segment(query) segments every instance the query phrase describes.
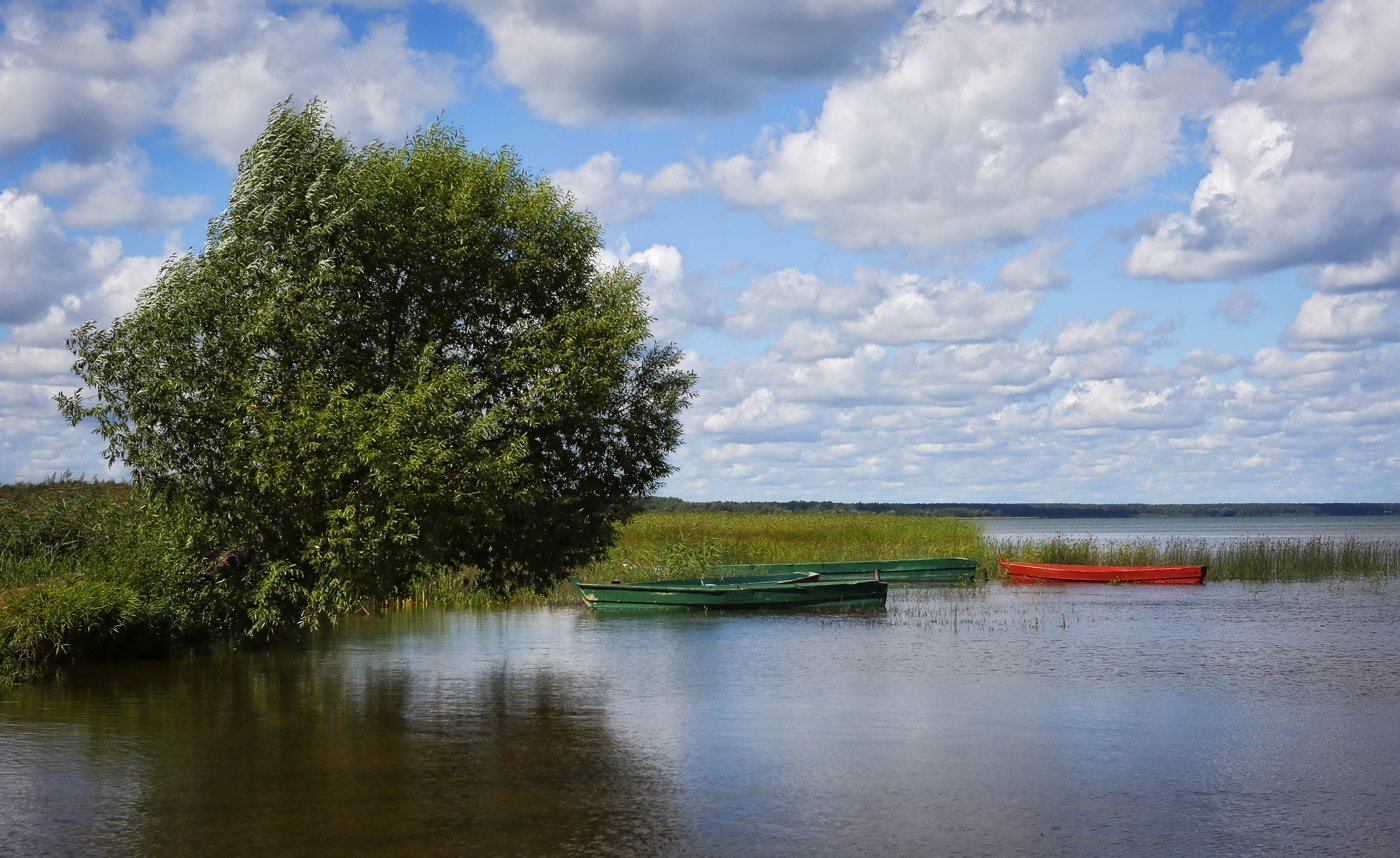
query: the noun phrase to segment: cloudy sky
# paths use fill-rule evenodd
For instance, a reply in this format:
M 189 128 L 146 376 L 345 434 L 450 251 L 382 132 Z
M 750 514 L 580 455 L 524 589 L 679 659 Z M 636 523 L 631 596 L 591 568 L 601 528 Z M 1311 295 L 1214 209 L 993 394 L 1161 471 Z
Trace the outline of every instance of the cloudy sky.
M 0 2 L 0 480 L 36 479 L 55 471 L 106 472 L 95 436 L 60 421 L 50 397 L 75 385 L 63 339 L 74 324 L 127 312 L 168 256 L 201 246 L 205 222 L 223 208 L 239 155 L 280 99 L 324 97 L 339 129 L 359 142 L 394 141 L 441 115 L 484 150 L 510 146 L 607 223 L 608 257 L 643 271 L 658 335 L 681 344 L 700 383 L 668 494 L 691 499 L 804 499 L 926 501 L 1394 501 L 1400 472 L 1400 7 L 1390 0 L 1192 2 L 1080 0 L 442 0 L 438 2 Z

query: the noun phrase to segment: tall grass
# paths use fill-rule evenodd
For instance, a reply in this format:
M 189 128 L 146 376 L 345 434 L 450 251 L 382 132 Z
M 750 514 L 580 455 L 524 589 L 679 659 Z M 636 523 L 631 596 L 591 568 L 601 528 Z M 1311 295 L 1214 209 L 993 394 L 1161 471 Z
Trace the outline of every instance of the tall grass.
M 0 687 L 32 675 L 51 663 L 80 656 L 107 657 L 149 654 L 210 634 L 214 623 L 210 603 L 197 598 L 191 569 L 168 527 L 155 518 L 145 502 L 123 483 L 89 482 L 66 475 L 35 484 L 0 486 Z
M 936 556 L 971 556 L 983 542 L 979 526 L 952 518 L 836 513 L 655 512 L 641 514 L 624 528 L 610 554 L 579 572 L 583 581 L 632 581 L 697 577 L 716 565 L 903 559 Z M 550 602 L 570 601 L 573 591 L 562 586 L 551 593 Z
M 178 543 L 176 529 L 150 509 L 141 495 L 126 484 L 91 482 L 63 477 L 35 485 L 0 486 L 0 687 L 66 658 L 142 655 L 231 634 L 234 605 L 227 604 L 222 583 L 205 577 Z M 1095 565 L 1209 565 L 1209 580 L 1294 581 L 1390 576 L 1400 572 L 1400 540 L 1262 538 L 1210 543 L 1203 540 L 1102 541 L 1093 539 L 992 540 L 973 522 L 948 518 L 841 512 L 789 513 L 645 512 L 625 526 L 608 555 L 578 572 L 586 581 L 632 581 L 700 576 L 716 565 L 864 560 L 959 556 L 976 560 L 981 578 L 1000 576 L 996 558 Z M 472 568 L 432 570 L 411 582 L 397 606 L 431 604 L 464 607 L 573 603 L 573 589 L 563 583 L 547 594 L 520 592 L 504 597 L 477 589 Z
M 1208 565 L 1208 580 L 1235 580 L 1256 582 L 1343 579 L 1386 576 L 1400 572 L 1400 540 L 1365 540 L 1354 537 L 1318 537 L 1299 539 L 1260 537 L 1216 542 L 1186 539 L 1102 541 L 1093 538 L 1073 539 L 1055 537 L 1045 540 L 989 540 L 986 545 L 990 555 L 1029 562 L 1093 565 Z

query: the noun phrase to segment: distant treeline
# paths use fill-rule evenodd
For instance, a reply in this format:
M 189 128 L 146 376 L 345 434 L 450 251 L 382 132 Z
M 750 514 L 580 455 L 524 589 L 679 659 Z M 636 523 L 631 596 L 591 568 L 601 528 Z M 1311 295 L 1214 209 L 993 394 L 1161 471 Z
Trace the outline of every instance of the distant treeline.
M 750 502 L 713 501 L 691 502 L 669 497 L 654 497 L 641 501 L 642 508 L 649 511 L 717 511 L 741 513 L 830 512 L 973 518 L 984 517 L 1052 518 L 1214 517 L 1252 516 L 1347 516 L 1400 514 L 1400 503 L 1245 503 L 1223 504 L 1103 504 L 1035 503 L 979 504 L 955 503 L 841 503 L 826 501 Z

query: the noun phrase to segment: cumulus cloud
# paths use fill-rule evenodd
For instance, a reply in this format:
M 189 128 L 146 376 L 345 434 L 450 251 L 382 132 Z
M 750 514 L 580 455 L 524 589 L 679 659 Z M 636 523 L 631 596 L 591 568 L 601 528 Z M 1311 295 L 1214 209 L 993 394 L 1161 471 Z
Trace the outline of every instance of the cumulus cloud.
M 649 313 L 653 317 L 652 334 L 661 340 L 682 337 L 698 327 L 716 327 L 721 324 L 721 315 L 710 291 L 700 278 L 690 276 L 686 273 L 683 256 L 677 248 L 667 245 L 655 244 L 644 250 L 632 253 L 624 236 L 618 252 L 609 250 L 603 252 L 599 261 L 604 266 L 624 264 L 643 274 L 642 290 L 646 297 Z
M 791 267 L 756 278 L 738 298 L 736 311 L 728 316 L 724 323 L 726 330 L 743 335 L 764 335 L 779 331 L 787 320 L 796 318 L 853 319 L 864 297 L 872 293 L 867 283 L 861 280 L 849 288 L 827 283 L 815 275 Z
M 807 405 L 780 401 L 771 390 L 760 388 L 735 405 L 721 409 L 705 417 L 702 425 L 711 432 L 734 438 L 757 437 L 775 438 L 780 435 L 786 440 L 813 439 L 817 436 L 811 423 L 815 415 L 814 409 Z
M 723 113 L 749 108 L 773 84 L 831 76 L 849 68 L 899 0 L 713 0 L 703 3 L 678 3 L 656 0 L 458 0 L 480 18 L 494 46 L 493 66 L 504 81 L 520 88 L 526 101 L 542 117 L 568 124 L 616 118 L 662 118 L 698 112 Z
M 1350 350 L 1368 348 L 1381 343 L 1400 341 L 1400 304 L 1394 294 L 1363 294 L 1342 295 L 1314 294 L 1303 302 L 1295 318 L 1284 332 L 1283 341 L 1286 347 L 1299 351 Z
M 62 8 L 16 4 L 4 9 L 0 49 L 0 154 L 13 153 L 37 142 L 67 141 L 82 162 L 105 156 L 130 139 L 164 122 L 195 149 L 229 166 L 261 128 L 272 105 L 293 92 L 301 98 L 322 94 L 343 131 L 362 139 L 399 137 L 429 112 L 456 99 L 452 60 L 408 48 L 404 25 L 386 21 L 373 23 L 357 38 L 340 18 L 323 9 L 303 8 L 281 16 L 262 3 L 231 4 L 192 0 L 174 0 L 146 14 L 97 6 Z
M 593 156 L 576 169 L 555 171 L 550 177 L 553 183 L 569 191 L 577 202 L 606 222 L 614 225 L 625 222 L 648 212 L 657 200 L 692 192 L 700 188 L 699 180 L 693 169 L 681 163 L 674 163 L 663 166 L 648 177 L 621 169 L 621 159 L 608 151 Z
M 1243 277 L 1299 265 L 1314 266 L 1318 289 L 1341 292 L 1400 285 L 1400 150 L 1394 142 L 1400 134 L 1400 66 L 1394 59 L 1393 45 L 1400 42 L 1400 6 L 1385 0 L 1325 0 L 1312 7 L 1313 24 L 1302 45 L 1300 61 L 1286 71 L 1269 65 L 1256 79 L 1238 82 L 1231 101 L 1214 114 L 1209 124 L 1210 171 L 1197 186 L 1188 211 L 1170 214 L 1150 233 L 1137 240 L 1126 266 L 1132 274 L 1180 281 Z
M 1236 368 L 1244 364 L 1244 359 L 1237 355 L 1218 352 L 1203 346 L 1187 352 L 1181 359 L 1175 371 L 1177 375 L 1189 378 L 1198 378 L 1222 373 Z
M 69 161 L 45 162 L 28 176 L 24 187 L 49 198 L 60 197 L 71 201 L 57 216 L 65 226 L 91 230 L 102 230 L 117 226 L 133 226 L 150 232 L 182 224 L 211 207 L 212 201 L 203 194 L 161 195 L 143 191 L 142 187 L 150 173 L 149 160 L 143 150 L 128 145 L 106 161 L 80 165 Z
M 1037 295 L 1022 292 L 986 291 L 978 284 L 949 278 L 933 279 L 910 274 L 896 275 L 881 273 L 873 282 L 879 293 L 879 301 L 842 326 L 843 332 L 854 340 L 893 345 L 928 342 L 985 342 L 1009 338 L 1019 332 L 1038 303 Z
M 115 238 L 88 240 L 67 238 L 53 213 L 37 196 L 10 189 L 0 193 L 0 322 L 10 326 L 8 339 L 0 340 L 0 472 L 5 480 L 34 479 L 68 468 L 108 474 L 100 456 L 100 447 L 87 430 L 67 427 L 55 411 L 52 394 L 73 388 L 78 382 L 70 371 L 74 356 L 63 345 L 73 326 L 92 318 L 104 322 L 135 307 L 137 293 L 155 278 L 162 262 L 161 258 L 123 255 L 121 243 Z
M 1002 265 L 996 275 L 996 284 L 1004 289 L 1023 290 L 1041 290 L 1063 287 L 1069 283 L 1069 274 L 1054 264 L 1054 260 L 1066 245 L 1067 241 L 1041 241 L 1025 254 L 1012 258 Z
M 89 240 L 69 238 L 48 206 L 36 195 L 8 188 L 0 193 L 0 324 L 22 324 L 37 319 L 52 305 L 70 295 L 84 293 L 91 289 L 116 262 L 122 252 L 120 242 L 112 238 Z
M 1101 320 L 1073 319 L 1061 325 L 1051 341 L 1051 351 L 1057 354 L 1080 354 L 1117 348 L 1137 346 L 1144 342 L 1149 334 L 1139 326 L 1149 317 L 1126 307 L 1120 307 Z
M 979 284 L 954 278 L 936 278 L 864 268 L 858 269 L 852 283 L 828 283 L 811 274 L 788 268 L 755 279 L 738 299 L 736 311 L 725 319 L 725 329 L 742 335 L 759 336 L 781 331 L 791 321 L 835 323 L 836 328 L 819 335 L 828 340 L 837 328 L 844 342 L 898 345 L 926 342 L 985 342 L 1013 336 L 1022 329 L 1039 300 L 1035 292 L 987 291 Z M 782 336 L 783 348 L 793 349 L 795 334 L 790 329 Z M 805 331 L 819 331 L 809 324 Z
M 988 291 L 974 283 L 865 269 L 846 283 L 833 283 L 795 269 L 757 277 L 735 303 L 725 328 L 742 336 L 774 338 L 761 354 L 720 363 L 697 359 L 701 395 L 687 416 L 687 441 L 669 490 L 689 497 L 832 497 L 895 500 L 1079 497 L 1107 500 L 1355 496 L 1359 485 L 1382 486 L 1400 465 L 1400 456 L 1378 464 L 1377 452 L 1400 440 L 1400 348 L 1378 296 L 1324 295 L 1301 311 L 1292 329 L 1315 342 L 1292 342 L 1245 357 L 1199 346 L 1163 366 L 1151 361 L 1175 331 L 1173 319 L 1160 323 L 1128 306 L 1099 317 L 1065 319 L 1040 336 L 1028 336 L 1024 323 L 995 326 L 984 342 L 905 339 L 893 320 L 906 316 L 917 330 L 922 300 L 938 301 L 944 288 L 968 299 L 953 328 L 979 329 L 988 310 L 977 303 L 998 294 L 1041 299 L 1044 291 Z M 1336 468 L 1348 469 L 1350 488 L 1337 483 Z M 1244 376 L 1231 382 L 1217 377 L 1236 370 Z
M 1209 412 L 1206 406 L 1221 399 L 1223 388 L 1206 382 L 1175 384 L 1144 389 L 1131 385 L 1126 379 L 1093 380 L 1078 383 L 1050 409 L 1050 420 L 1056 428 L 1074 430 L 1130 429 L 1135 430 L 1179 429 L 1204 423 Z
M 810 221 L 817 236 L 854 249 L 897 247 L 919 250 L 943 249 L 971 241 L 1011 241 L 1031 236 L 1045 223 L 1099 204 L 1170 165 L 1177 152 L 1182 118 L 1204 109 L 1227 85 L 1226 77 L 1200 55 L 1152 49 L 1136 64 L 1094 60 L 1084 78 L 1074 81 L 1062 70 L 1072 58 L 1133 38 L 1170 20 L 1171 4 L 1062 2 L 1031 5 L 1004 0 L 970 3 L 929 1 L 911 18 L 878 65 L 860 78 L 832 86 L 813 126 L 761 140 L 756 155 L 738 155 L 711 163 L 708 180 L 736 205 L 774 208 L 783 219 Z
M 1043 341 L 880 349 L 864 345 L 842 357 L 802 360 L 770 352 L 757 359 L 720 365 L 701 363 L 701 398 L 688 417 L 688 437 L 671 490 L 692 497 L 831 497 L 918 501 L 1074 497 L 1119 501 L 1148 497 L 1183 500 L 1374 496 L 1392 485 L 1400 457 L 1379 453 L 1400 442 L 1400 346 L 1386 345 L 1367 350 L 1293 355 L 1279 349 L 1263 349 L 1244 365 L 1246 379 L 1226 384 L 1206 377 L 1241 366 L 1241 357 L 1196 349 L 1167 371 L 1150 368 L 1102 380 L 1083 378 L 1069 357 L 1052 355 Z

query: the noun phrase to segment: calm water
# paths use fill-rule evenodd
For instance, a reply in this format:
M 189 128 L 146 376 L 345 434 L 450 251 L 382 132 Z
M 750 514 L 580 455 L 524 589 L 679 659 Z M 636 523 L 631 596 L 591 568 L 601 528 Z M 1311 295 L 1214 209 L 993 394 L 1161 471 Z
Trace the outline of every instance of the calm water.
M 1074 538 L 1093 537 L 1100 540 L 1127 541 L 1146 539 L 1202 539 L 1214 542 L 1245 538 L 1307 539 L 1314 537 L 1344 538 L 1350 536 L 1369 540 L 1400 539 L 1400 516 L 1282 516 L 1278 517 L 1213 517 L 1091 518 L 1063 519 L 977 519 L 987 536 L 995 538 L 1042 539 L 1058 535 Z
M 472 855 L 885 856 L 974 855 L 1385 855 L 1400 855 L 1400 580 L 1378 583 L 1064 588 L 991 584 L 975 589 L 894 589 L 885 612 L 596 616 L 569 609 L 421 613 L 352 621 L 296 650 L 96 667 L 0 698 L 0 852 L 29 855 Z

